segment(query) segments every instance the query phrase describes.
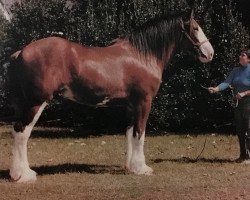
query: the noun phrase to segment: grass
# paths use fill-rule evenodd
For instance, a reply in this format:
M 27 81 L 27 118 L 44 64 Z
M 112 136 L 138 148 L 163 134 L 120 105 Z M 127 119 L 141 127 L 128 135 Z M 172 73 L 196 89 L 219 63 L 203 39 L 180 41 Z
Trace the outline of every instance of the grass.
M 206 199 L 223 199 L 227 200 L 236 199 L 250 199 L 250 166 L 237 163 L 235 161 L 239 153 L 239 148 L 236 136 L 211 134 L 194 136 L 190 135 L 181 135 L 167 134 L 160 136 L 147 135 L 145 145 L 145 153 L 148 165 L 154 169 L 154 176 L 140 176 L 128 173 L 123 167 L 125 160 L 126 143 L 125 136 L 118 134 L 99 136 L 91 136 L 85 137 L 68 129 L 46 128 L 37 128 L 33 133 L 28 145 L 28 154 L 31 167 L 38 173 L 37 180 L 35 183 L 23 184 L 18 184 L 9 180 L 8 170 L 10 163 L 12 139 L 9 126 L 1 126 L 0 131 L 0 200 L 21 199 L 95 199 L 165 199 L 170 200 L 174 199 L 178 200 L 195 199 L 199 200 Z M 206 141 L 206 146 L 200 157 L 196 159 L 203 147 L 205 139 Z

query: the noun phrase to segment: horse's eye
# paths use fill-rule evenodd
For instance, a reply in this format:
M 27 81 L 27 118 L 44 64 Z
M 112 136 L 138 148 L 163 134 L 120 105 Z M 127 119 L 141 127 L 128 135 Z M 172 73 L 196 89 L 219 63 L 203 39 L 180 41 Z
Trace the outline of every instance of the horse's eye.
M 199 27 L 198 23 L 197 22 L 193 20 L 191 25 L 194 31 L 198 31 Z
M 195 26 L 194 29 L 196 31 L 198 31 L 198 26 Z

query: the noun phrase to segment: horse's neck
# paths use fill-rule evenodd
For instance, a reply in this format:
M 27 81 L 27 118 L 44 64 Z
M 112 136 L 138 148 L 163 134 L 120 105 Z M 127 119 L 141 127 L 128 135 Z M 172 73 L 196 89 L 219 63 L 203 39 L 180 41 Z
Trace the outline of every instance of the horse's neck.
M 118 39 L 119 40 L 115 40 L 115 41 L 111 46 L 116 47 L 114 46 L 119 46 L 120 48 L 129 50 L 130 53 L 133 52 L 132 55 L 137 55 L 140 60 L 145 57 L 145 61 L 146 65 L 157 65 L 157 66 L 163 74 L 164 68 L 169 62 L 171 58 L 172 57 L 176 47 L 176 44 L 174 43 L 170 45 L 169 46 L 166 51 L 165 54 L 162 59 L 158 59 L 157 57 L 152 55 L 148 55 L 146 56 L 141 53 L 143 52 L 139 52 L 128 40 Z
M 170 62 L 171 58 L 172 57 L 175 50 L 176 45 L 175 44 L 171 44 L 166 51 L 165 56 L 163 56 L 162 60 L 159 65 L 160 69 L 161 67 L 162 72 L 164 71 L 164 67 Z

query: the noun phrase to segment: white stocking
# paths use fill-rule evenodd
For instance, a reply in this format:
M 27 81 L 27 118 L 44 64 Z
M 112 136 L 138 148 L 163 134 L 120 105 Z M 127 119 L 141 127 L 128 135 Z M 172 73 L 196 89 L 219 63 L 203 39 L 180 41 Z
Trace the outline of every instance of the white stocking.
M 12 133 L 14 138 L 13 153 L 13 157 L 12 164 L 10 170 L 10 175 L 12 179 L 18 182 L 36 181 L 36 172 L 30 169 L 28 160 L 27 155 L 27 143 L 30 136 L 32 130 L 35 124 L 39 118 L 43 110 L 47 104 L 45 101 L 40 107 L 38 111 L 30 124 L 26 126 L 23 132 L 16 132 L 14 129 Z

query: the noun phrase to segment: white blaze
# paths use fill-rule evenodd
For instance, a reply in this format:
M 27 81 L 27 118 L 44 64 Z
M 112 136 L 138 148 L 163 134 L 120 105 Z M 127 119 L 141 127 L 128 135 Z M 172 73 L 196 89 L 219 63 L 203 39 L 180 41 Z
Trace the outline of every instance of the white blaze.
M 206 63 L 212 60 L 213 59 L 214 51 L 214 50 L 211 44 L 208 40 L 200 26 L 198 26 L 198 31 L 196 32 L 196 36 L 199 42 L 201 43 L 204 42 L 201 46 L 199 46 L 200 52 L 201 50 L 202 54 L 204 54 L 205 57 L 200 56 L 199 58 L 202 63 Z M 205 41 L 207 42 L 205 42 L 203 41 Z

